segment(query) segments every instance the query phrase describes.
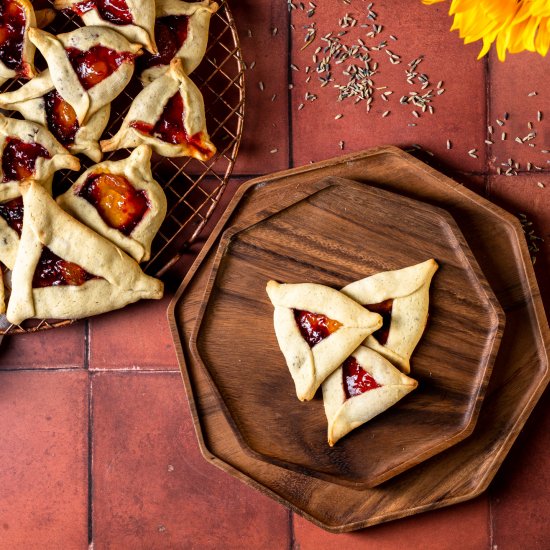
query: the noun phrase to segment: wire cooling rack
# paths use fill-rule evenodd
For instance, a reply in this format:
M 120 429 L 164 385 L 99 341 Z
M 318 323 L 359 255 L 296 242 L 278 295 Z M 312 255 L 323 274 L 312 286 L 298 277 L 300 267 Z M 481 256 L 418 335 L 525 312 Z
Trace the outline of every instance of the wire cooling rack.
M 187 248 L 196 240 L 216 207 L 232 172 L 241 140 L 244 112 L 244 65 L 234 18 L 225 0 L 217 0 L 221 8 L 211 18 L 208 48 L 201 64 L 191 75 L 204 97 L 208 132 L 218 151 L 213 158 L 205 162 L 189 158 L 169 158 L 153 155 L 152 162 L 153 175 L 165 191 L 168 203 L 167 215 L 153 243 L 151 258 L 142 268 L 150 275 L 162 278 L 178 261 Z M 142 89 L 137 72 L 127 88 L 111 105 L 111 117 L 103 138 L 112 136 L 118 129 L 134 97 Z M 35 332 L 69 325 L 74 321 L 29 320 L 19 325 L 8 324 L 4 316 L 0 316 L 0 335 Z M 52 24 L 45 29 L 54 34 L 71 31 L 82 25 L 79 17 L 68 11 L 58 13 Z M 54 196 L 70 188 L 82 171 L 93 165 L 93 161 L 81 156 L 81 172 L 58 172 L 54 181 Z M 103 160 L 116 160 L 127 157 L 131 150 L 120 150 L 105 155 Z M 17 88 L 21 83 L 12 82 L 4 87 L 3 91 Z M 39 55 L 37 51 L 37 65 L 40 66 Z

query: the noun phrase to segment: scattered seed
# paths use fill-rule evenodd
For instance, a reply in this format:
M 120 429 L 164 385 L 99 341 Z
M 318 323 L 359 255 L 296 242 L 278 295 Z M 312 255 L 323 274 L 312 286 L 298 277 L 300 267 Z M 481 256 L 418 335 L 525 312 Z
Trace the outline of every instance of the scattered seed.
M 255 60 L 254 62 L 253 60 L 250 64 L 249 69 L 250 67 L 250 70 L 254 69 L 254 68 L 256 64 Z
M 452 149 L 452 144 L 450 140 L 447 140 L 447 148 L 448 150 Z
M 501 140 L 504 141 L 505 141 L 507 136 L 506 132 L 502 132 L 501 136 Z
M 277 150 L 279 149 L 275 148 L 271 150 L 270 153 L 273 154 L 277 153 L 279 151 Z
M 344 149 L 345 143 L 344 141 L 340 141 L 339 143 L 339 147 L 342 151 Z
M 298 109 L 298 110 L 302 110 L 304 108 L 304 104 L 303 103 L 299 104 Z
M 272 95 L 271 100 L 272 102 L 275 101 L 275 100 L 277 96 L 277 94 L 273 94 L 273 97 Z
M 392 112 L 390 111 L 385 111 L 382 115 L 382 117 L 386 117 Z
M 413 113 L 411 114 L 417 118 L 421 117 L 420 116 L 420 115 L 417 111 L 413 110 L 412 112 Z
M 262 91 L 264 91 L 265 87 L 263 81 L 260 81 L 258 84 L 259 89 Z
M 490 140 L 485 140 L 485 144 L 490 145 L 494 144 L 494 142 Z
M 531 97 L 536 96 L 539 94 L 535 91 L 531 91 L 533 92 L 528 93 L 528 97 Z
M 538 122 L 542 121 L 542 117 L 543 115 L 541 111 L 538 111 L 537 114 L 537 120 Z
M 294 64 L 290 64 L 290 68 L 294 71 L 299 71 L 299 68 Z
M 537 182 L 538 187 L 540 188 L 544 188 L 546 186 L 541 182 Z
M 333 118 L 336 120 L 338 120 L 342 118 L 343 116 L 343 114 L 338 114 Z
M 502 126 L 500 127 L 504 126 L 505 122 L 499 119 L 496 119 L 496 123 L 500 126 Z
M 477 149 L 474 148 L 469 151 L 468 152 L 469 156 L 471 156 L 473 158 L 478 158 L 477 154 Z

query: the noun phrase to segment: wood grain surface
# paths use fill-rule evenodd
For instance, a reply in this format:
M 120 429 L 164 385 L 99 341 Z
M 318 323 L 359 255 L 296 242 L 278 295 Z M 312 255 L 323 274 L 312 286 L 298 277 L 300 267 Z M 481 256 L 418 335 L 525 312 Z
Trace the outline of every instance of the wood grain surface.
M 358 487 L 373 487 L 467 437 L 473 428 L 503 330 L 505 316 L 452 217 L 443 210 L 374 187 L 338 178 L 328 178 L 328 186 L 237 233 L 229 228 L 223 236 L 191 342 L 191 353 L 210 375 L 234 427 L 244 446 L 260 458 L 337 483 Z M 431 310 L 429 328 L 414 355 L 411 375 L 419 381 L 419 388 L 386 412 L 351 433 L 332 448 L 327 443 L 327 424 L 320 390 L 312 402 L 302 404 L 296 397 L 294 386 L 273 331 L 273 308 L 265 292 L 266 281 L 273 278 L 283 282 L 313 282 L 339 288 L 353 281 L 380 272 L 409 266 L 434 257 L 440 266 L 431 286 Z
M 275 499 L 316 524 L 333 532 L 349 531 L 467 500 L 476 496 L 487 488 L 549 380 L 548 359 L 550 333 L 520 224 L 514 217 L 404 152 L 392 147 L 383 147 L 256 179 L 241 187 L 185 278 L 168 311 L 175 344 L 200 448 L 206 460 Z M 506 314 L 506 326 L 477 423 L 470 437 L 376 488 L 359 490 L 343 486 L 259 460 L 244 451 L 225 415 L 208 376 L 190 355 L 188 343 L 200 309 L 222 232 L 229 227 L 245 228 L 268 215 L 270 209 L 277 211 L 326 186 L 323 178 L 330 175 L 345 177 L 361 182 L 370 181 L 378 186 L 445 208 L 453 215 Z

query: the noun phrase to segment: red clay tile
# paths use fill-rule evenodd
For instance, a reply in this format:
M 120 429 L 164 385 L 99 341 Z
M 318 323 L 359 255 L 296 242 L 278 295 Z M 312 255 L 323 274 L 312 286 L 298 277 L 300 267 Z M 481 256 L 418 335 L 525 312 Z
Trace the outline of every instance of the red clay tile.
M 489 514 L 488 497 L 482 496 L 472 501 L 435 511 L 426 513 L 351 533 L 335 535 L 329 534 L 298 516 L 294 516 L 294 533 L 297 546 L 302 550 L 339 550 L 343 548 L 350 550 L 394 550 L 399 547 L 409 550 L 483 550 L 489 549 Z
M 383 26 L 382 32 L 372 39 L 365 36 L 372 30 L 371 21 L 367 20 L 366 4 L 347 5 L 339 0 L 328 0 L 318 4 L 314 17 L 308 18 L 305 11 L 293 10 L 292 15 L 296 30 L 292 35 L 292 61 L 300 70 L 292 72 L 294 87 L 292 97 L 293 160 L 296 166 L 341 154 L 339 142 L 344 141 L 344 152 L 350 152 L 377 145 L 391 144 L 409 146 L 415 143 L 433 152 L 453 168 L 462 171 L 483 171 L 485 167 L 485 126 L 486 110 L 484 61 L 476 61 L 478 45 L 465 46 L 455 33 L 448 32 L 452 21 L 447 17 L 447 5 L 426 6 L 419 2 L 404 3 L 398 0 L 375 3 L 373 10 L 379 14 L 375 22 Z M 388 86 L 376 91 L 369 114 L 365 100 L 355 104 L 353 98 L 338 102 L 338 91 L 332 82 L 324 88 L 320 87 L 313 55 L 318 46 L 325 47 L 322 37 L 331 31 L 336 35 L 341 29 L 337 21 L 349 12 L 359 22 L 342 39 L 342 43 L 352 46 L 361 37 L 367 46 L 376 46 L 383 40 L 387 41 L 386 51 L 371 51 L 371 69 L 377 61 L 380 71 L 372 77 L 375 88 Z M 423 93 L 417 80 L 414 85 L 407 84 L 405 70 L 411 61 L 421 55 L 426 56 L 415 72 L 427 74 L 433 90 L 441 80 L 445 93 L 433 99 L 434 115 L 426 113 L 419 118 L 412 116 L 413 106 L 400 104 L 400 98 L 412 91 Z M 330 69 L 337 84 L 344 84 L 348 79 L 341 72 L 352 63 L 364 68 L 364 61 L 350 59 L 339 65 L 334 58 Z M 314 22 L 317 30 L 317 39 L 302 51 L 306 30 L 302 27 Z M 387 50 L 401 56 L 401 64 L 390 64 Z M 308 91 L 319 97 L 311 102 L 304 97 Z M 469 157 L 468 150 L 478 149 L 478 159 Z M 387 91 L 395 92 L 384 102 L 380 96 Z M 447 151 L 447 138 L 452 141 L 452 150 Z M 322 50 L 317 55 L 319 62 L 324 54 Z M 391 111 L 386 118 L 381 117 L 385 111 Z M 397 41 L 391 40 L 390 35 L 396 35 Z M 360 24 L 369 24 L 369 28 L 362 28 Z M 312 67 L 306 76 L 306 66 Z M 341 119 L 335 120 L 338 114 L 344 115 Z M 298 111 L 300 103 L 306 106 Z
M 489 193 L 490 199 L 515 215 L 522 213 L 526 215 L 528 220 L 533 223 L 532 229 L 534 229 L 536 235 L 545 240 L 536 242 L 541 251 L 536 255 L 535 271 L 545 307 L 547 315 L 550 316 L 550 283 L 548 276 L 550 269 L 550 174 L 539 174 L 537 175 L 503 176 L 490 176 L 489 181 Z M 545 187 L 540 189 L 538 182 L 542 183 Z
M 8 549 L 27 548 L 55 549 L 60 548 L 88 548 L 87 507 L 88 484 L 87 451 L 88 413 L 88 374 L 82 371 L 60 372 L 0 372 L 0 414 L 2 418 L 2 432 L 0 448 L 1 495 L 0 502 L 0 547 Z
M 532 414 L 525 427 L 491 486 L 494 544 L 500 550 L 526 549 L 547 550 L 550 539 L 550 524 L 548 520 L 550 509 L 548 498 L 550 490 L 550 458 L 547 450 L 550 445 L 550 395 L 547 391 Z
M 235 169 L 235 174 L 262 174 L 286 168 L 288 164 L 289 136 L 288 103 L 288 20 L 286 2 L 256 2 L 253 7 L 247 3 L 235 2 L 231 4 L 237 24 L 244 60 L 248 67 L 245 75 L 246 89 L 246 106 L 243 139 Z
M 93 451 L 93 536 L 95 548 L 240 548 L 244 546 L 257 549 L 288 548 L 288 512 L 264 496 L 210 465 L 201 457 L 179 374 L 165 373 L 98 373 L 93 377 L 93 422 L 94 428 Z
M 83 368 L 85 355 L 85 324 L 82 320 L 68 327 L 39 332 L 34 334 L 24 334 L 5 337 L 0 348 L 0 369 L 20 369 Z
M 508 55 L 504 63 L 500 62 L 493 51 L 489 62 L 490 85 L 490 122 L 494 127 L 497 139 L 491 149 L 491 160 L 490 165 L 493 172 L 500 166 L 502 170 L 507 170 L 501 163 L 507 163 L 510 158 L 515 162 L 520 163 L 520 170 L 526 171 L 528 162 L 546 169 L 550 169 L 550 154 L 540 152 L 543 150 L 550 150 L 550 133 L 548 120 L 550 119 L 550 94 L 548 90 L 549 79 L 548 74 L 548 59 L 530 52 L 512 55 Z M 520 143 L 515 141 L 516 137 L 525 138 L 532 131 L 537 133 L 535 139 Z M 542 114 L 542 121 L 538 123 L 537 116 L 539 110 Z M 506 141 L 501 140 L 501 132 L 506 132 Z M 497 119 L 505 123 L 502 127 L 497 124 Z M 527 126 L 530 121 L 533 126 L 532 130 Z M 508 120 L 504 119 L 506 112 L 509 116 Z M 538 95 L 528 96 L 534 91 Z M 536 145 L 531 148 L 529 144 Z
M 178 367 L 166 315 L 166 310 L 171 299 L 171 294 L 167 292 L 164 298 L 158 301 L 146 300 L 131 305 L 123 309 L 90 320 L 89 364 L 90 370 L 107 369 L 144 369 L 177 370 Z

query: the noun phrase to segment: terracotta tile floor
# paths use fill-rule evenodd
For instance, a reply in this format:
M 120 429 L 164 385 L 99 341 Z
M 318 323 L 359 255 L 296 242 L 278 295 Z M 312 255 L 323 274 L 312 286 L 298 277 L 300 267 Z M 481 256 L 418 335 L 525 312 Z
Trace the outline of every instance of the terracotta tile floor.
M 549 435 L 550 400 L 546 392 L 487 494 L 470 502 L 347 535 L 330 535 L 208 464 L 200 456 L 165 316 L 170 294 L 162 302 L 140 304 L 59 331 L 6 339 L 0 351 L 0 416 L 3 420 L 0 442 L 0 549 L 37 548 L 129 548 L 311 548 L 524 550 L 548 549 L 550 539 L 550 474 Z M 550 154 L 540 152 L 550 148 L 550 74 L 547 60 L 531 54 L 518 55 L 501 64 L 492 56 L 476 62 L 478 44 L 466 46 L 451 32 L 444 5 L 427 7 L 415 0 L 386 0 L 373 5 L 383 32 L 366 42 L 373 45 L 388 39 L 388 49 L 401 57 L 401 64 L 391 64 L 385 51 L 371 52 L 380 69 L 372 78 L 377 89 L 369 114 L 365 102 L 337 101 L 338 92 L 331 84 L 321 89 L 312 56 L 321 36 L 338 28 L 338 20 L 348 12 L 360 23 L 340 40 L 353 44 L 364 30 L 366 2 L 354 0 L 348 6 L 340 0 L 323 0 L 312 18 L 299 9 L 289 16 L 285 1 L 259 1 L 231 2 L 239 25 L 245 61 L 255 66 L 247 71 L 247 108 L 244 138 L 236 171 L 216 216 L 247 176 L 282 169 L 379 144 L 416 145 L 435 154 L 421 157 L 513 213 L 524 213 L 543 238 L 535 267 L 547 310 L 550 306 Z M 405 66 L 418 56 L 424 56 L 416 72 L 427 74 L 433 88 L 441 80 L 446 92 L 433 98 L 434 114 L 413 115 L 414 106 L 399 104 L 399 98 L 421 87 L 406 83 Z M 213 222 L 182 261 L 182 271 L 190 265 L 212 227 Z M 315 21 L 318 35 L 316 42 L 303 49 L 306 27 Z M 346 64 L 332 64 L 332 74 L 341 85 Z M 516 176 L 497 175 L 511 157 Z M 520 143 L 514 140 L 534 130 L 537 138 Z M 486 144 L 488 124 L 494 126 L 494 144 Z M 539 173 L 527 174 L 528 162 L 544 169 Z M 393 90 L 385 102 L 380 94 Z M 476 159 L 467 153 L 476 148 Z

